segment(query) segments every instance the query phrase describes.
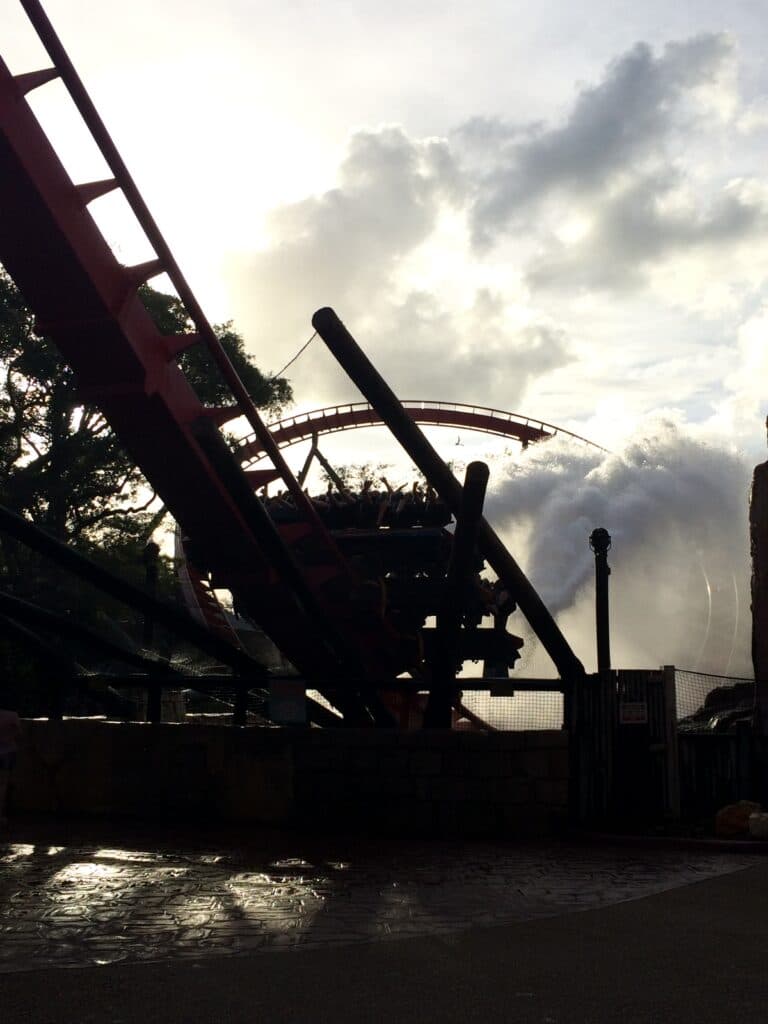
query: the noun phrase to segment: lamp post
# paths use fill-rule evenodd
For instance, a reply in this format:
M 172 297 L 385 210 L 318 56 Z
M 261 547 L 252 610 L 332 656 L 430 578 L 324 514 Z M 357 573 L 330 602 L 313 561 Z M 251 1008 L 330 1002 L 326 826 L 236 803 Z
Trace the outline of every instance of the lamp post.
M 595 607 L 596 613 L 597 666 L 599 675 L 610 672 L 611 666 L 610 648 L 609 595 L 608 578 L 611 571 L 607 561 L 607 554 L 611 546 L 611 536 L 605 528 L 595 528 L 591 534 L 589 540 L 591 548 L 595 555 L 596 599 Z

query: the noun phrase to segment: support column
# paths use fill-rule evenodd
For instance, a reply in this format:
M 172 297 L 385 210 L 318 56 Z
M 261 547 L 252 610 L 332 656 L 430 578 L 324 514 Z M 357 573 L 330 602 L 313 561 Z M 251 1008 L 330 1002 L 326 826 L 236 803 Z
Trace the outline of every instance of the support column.
M 342 367 L 455 516 L 461 503 L 461 486 L 452 473 L 331 308 L 323 308 L 315 313 L 312 319 L 313 326 Z M 487 522 L 482 517 L 478 524 L 478 546 L 485 559 L 506 584 L 518 606 L 554 663 L 561 677 L 566 680 L 583 676 L 584 669 L 538 594 L 505 546 Z
M 596 602 L 596 623 L 597 665 L 598 673 L 602 676 L 611 670 L 609 607 L 609 584 L 610 568 L 607 561 L 607 554 L 611 546 L 611 536 L 605 528 L 596 528 L 590 536 L 590 546 L 595 556 Z
M 477 535 L 489 474 L 487 464 L 477 461 L 467 466 L 461 504 L 457 519 L 444 593 L 437 619 L 437 649 L 432 666 L 432 684 L 424 718 L 424 728 L 450 728 L 452 709 L 456 694 L 456 672 L 459 659 L 459 640 L 463 615 L 466 609 L 466 594 L 474 572 Z

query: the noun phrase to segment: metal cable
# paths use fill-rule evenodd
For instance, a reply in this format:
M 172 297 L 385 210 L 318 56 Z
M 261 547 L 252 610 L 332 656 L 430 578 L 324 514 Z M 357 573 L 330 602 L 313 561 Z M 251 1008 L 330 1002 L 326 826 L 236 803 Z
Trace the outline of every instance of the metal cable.
M 270 383 L 282 376 L 289 367 L 301 356 L 311 343 L 317 336 L 317 331 L 315 331 L 290 360 L 277 372 L 267 379 L 266 383 Z

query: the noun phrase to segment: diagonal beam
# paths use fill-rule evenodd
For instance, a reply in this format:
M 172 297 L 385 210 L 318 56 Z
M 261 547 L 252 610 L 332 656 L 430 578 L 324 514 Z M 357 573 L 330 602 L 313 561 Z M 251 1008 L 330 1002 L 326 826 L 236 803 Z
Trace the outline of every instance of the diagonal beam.
M 462 487 L 439 455 L 410 416 L 333 310 L 326 307 L 314 313 L 312 324 L 337 360 L 454 514 L 458 516 L 462 500 Z M 563 678 L 582 677 L 584 669 L 535 589 L 493 529 L 483 517 L 478 524 L 478 545 L 485 558 L 505 583 Z

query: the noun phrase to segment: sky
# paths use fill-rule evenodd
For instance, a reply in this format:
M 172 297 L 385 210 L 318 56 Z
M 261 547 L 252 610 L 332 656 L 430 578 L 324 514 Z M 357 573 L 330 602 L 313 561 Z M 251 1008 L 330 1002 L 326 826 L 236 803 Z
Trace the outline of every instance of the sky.
M 496 464 L 493 493 L 498 523 L 519 536 L 533 578 L 547 591 L 547 558 L 522 527 L 544 520 L 564 559 L 570 550 L 568 510 L 606 516 L 619 536 L 629 521 L 624 551 L 647 550 L 645 531 L 664 508 L 664 540 L 681 558 L 678 576 L 687 578 L 714 530 L 727 532 L 741 581 L 748 572 L 744 528 L 728 486 L 744 508 L 751 464 L 764 457 L 768 318 L 768 185 L 764 157 L 768 135 L 768 20 L 760 0 L 625 3 L 621 0 L 426 2 L 180 2 L 49 0 L 45 7 L 189 280 L 213 321 L 233 320 L 263 369 L 278 370 L 311 334 L 310 317 L 319 306 L 332 305 L 400 396 L 493 405 L 558 424 L 612 449 L 610 457 L 571 451 Z M 77 181 L 104 175 L 56 84 L 34 95 L 34 105 Z M 290 370 L 299 410 L 354 399 L 358 395 L 317 340 Z M 17 3 L 0 0 L 0 53 L 16 72 L 40 66 L 39 51 Z M 91 209 L 125 263 L 149 257 L 115 196 L 99 200 Z M 564 615 L 579 614 L 575 595 L 585 587 L 589 550 L 579 552 L 572 588 L 547 593 Z

